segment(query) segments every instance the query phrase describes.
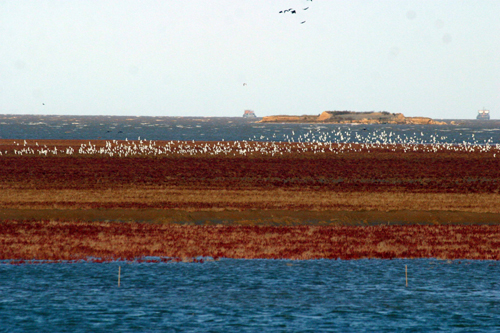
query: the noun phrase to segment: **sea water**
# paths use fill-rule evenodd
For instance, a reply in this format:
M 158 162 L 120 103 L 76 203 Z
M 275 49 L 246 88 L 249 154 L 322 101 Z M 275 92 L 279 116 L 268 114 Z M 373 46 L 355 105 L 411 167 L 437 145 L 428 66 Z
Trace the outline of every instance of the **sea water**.
M 100 140 L 135 140 L 139 139 L 154 140 L 236 141 L 244 140 L 285 142 L 294 141 L 363 142 L 367 141 L 372 142 L 381 141 L 385 138 L 397 142 L 432 143 L 436 142 L 461 144 L 464 142 L 480 144 L 491 143 L 500 143 L 500 120 L 481 121 L 473 120 L 455 120 L 456 125 L 401 125 L 379 124 L 363 125 L 343 124 L 313 124 L 301 123 L 293 124 L 271 123 L 257 123 L 258 119 L 218 117 L 146 117 L 102 116 L 59 116 L 37 115 L 0 115 L 0 139 L 33 140 L 51 139 Z
M 406 260 L 317 260 L 303 261 L 281 260 L 246 260 L 222 259 L 200 263 L 135 263 L 117 262 L 101 264 L 95 263 L 10 265 L 5 261 L 0 264 L 0 331 L 11 332 L 35 331 L 40 332 L 98 332 L 102 331 L 159 332 L 357 332 L 363 331 L 384 332 L 402 331 L 417 332 L 488 332 L 500 330 L 500 265 L 493 261 L 450 261 L 430 259 Z M 117 281 L 120 265 L 120 287 Z

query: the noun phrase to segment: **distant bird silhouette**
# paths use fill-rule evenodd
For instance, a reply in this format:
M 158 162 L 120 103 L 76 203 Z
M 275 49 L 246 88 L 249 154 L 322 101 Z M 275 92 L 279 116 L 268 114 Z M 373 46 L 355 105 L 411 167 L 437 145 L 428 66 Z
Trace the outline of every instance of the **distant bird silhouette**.
M 243 83 L 243 86 L 247 86 L 247 84 L 245 83 Z
M 279 11 L 280 14 L 287 13 L 293 14 L 297 14 L 297 10 L 293 9 L 294 8 L 291 8 L 287 9 Z M 307 10 L 311 7 L 308 6 L 303 8 L 302 9 L 303 11 Z M 306 23 L 305 19 L 304 21 L 301 21 L 300 24 L 302 24 Z M 308 0 L 306 1 L 311 1 L 312 3 L 312 0 Z
M 118 131 L 118 133 L 123 133 L 123 131 Z
M 45 105 L 43 102 L 42 105 Z

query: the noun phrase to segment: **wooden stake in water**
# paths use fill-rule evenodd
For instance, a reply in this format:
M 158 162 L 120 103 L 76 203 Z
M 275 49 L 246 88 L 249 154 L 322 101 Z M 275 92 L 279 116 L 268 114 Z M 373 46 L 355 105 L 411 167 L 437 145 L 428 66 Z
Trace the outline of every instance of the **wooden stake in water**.
M 408 287 L 408 282 L 407 269 L 407 265 L 405 265 L 405 273 L 406 283 L 406 287 Z
M 118 287 L 120 287 L 120 280 L 121 270 L 121 266 L 119 266 L 118 279 Z

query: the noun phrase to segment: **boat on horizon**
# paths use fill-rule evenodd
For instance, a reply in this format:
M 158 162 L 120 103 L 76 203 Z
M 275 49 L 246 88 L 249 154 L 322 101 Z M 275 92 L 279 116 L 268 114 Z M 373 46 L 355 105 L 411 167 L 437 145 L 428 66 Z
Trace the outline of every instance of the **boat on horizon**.
M 478 115 L 477 115 L 476 119 L 481 120 L 489 120 L 490 118 L 490 111 L 483 108 L 483 109 L 478 111 Z
M 256 118 L 256 115 L 254 111 L 250 110 L 245 110 L 243 116 L 243 118 Z

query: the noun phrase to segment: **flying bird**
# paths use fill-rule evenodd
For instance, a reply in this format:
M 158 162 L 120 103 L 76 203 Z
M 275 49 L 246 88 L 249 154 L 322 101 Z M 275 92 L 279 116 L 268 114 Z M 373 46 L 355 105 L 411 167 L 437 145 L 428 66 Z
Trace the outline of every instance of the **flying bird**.
M 243 86 L 247 86 L 247 84 L 245 83 L 243 83 Z
M 297 10 L 293 9 L 294 8 L 290 8 L 288 9 L 287 9 L 279 11 L 280 14 L 284 13 L 297 14 Z M 310 7 L 308 6 L 301 9 L 304 10 L 304 11 L 309 9 Z M 300 24 L 302 24 L 306 23 L 305 19 L 304 21 L 301 21 Z M 312 0 L 308 0 L 306 1 L 311 1 L 312 3 Z

